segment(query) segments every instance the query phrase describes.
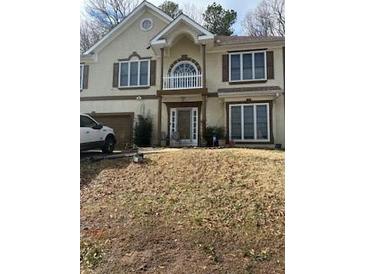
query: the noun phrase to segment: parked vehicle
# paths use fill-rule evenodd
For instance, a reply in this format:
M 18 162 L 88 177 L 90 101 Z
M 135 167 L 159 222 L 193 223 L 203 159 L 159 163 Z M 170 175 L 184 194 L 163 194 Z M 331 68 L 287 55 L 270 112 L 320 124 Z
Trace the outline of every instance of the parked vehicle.
M 112 153 L 114 149 L 116 142 L 114 131 L 112 128 L 105 126 L 98 122 L 88 115 L 84 114 L 80 114 L 80 150 L 101 149 L 105 153 Z

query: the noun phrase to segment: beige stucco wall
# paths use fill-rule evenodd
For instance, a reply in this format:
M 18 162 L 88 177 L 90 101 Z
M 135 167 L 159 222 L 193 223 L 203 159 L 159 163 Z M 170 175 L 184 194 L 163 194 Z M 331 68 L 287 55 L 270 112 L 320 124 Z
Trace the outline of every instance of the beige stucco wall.
M 284 95 L 278 96 L 280 97 L 274 98 L 272 96 L 268 97 L 263 96 L 261 97 L 257 97 L 253 100 L 258 101 L 273 101 L 272 114 L 272 119 L 273 117 L 272 125 L 274 140 L 274 144 L 281 144 L 284 149 L 285 145 L 285 122 L 284 117 L 285 113 L 284 104 Z M 223 102 L 241 102 L 246 101 L 249 97 L 238 97 L 234 98 L 225 98 Z M 225 103 L 224 106 L 224 110 L 223 114 L 224 120 L 223 122 L 225 128 L 226 126 L 226 116 Z
M 222 55 L 227 53 L 227 50 L 222 50 L 222 52 L 216 53 L 209 53 L 209 50 L 207 53 L 207 81 L 208 92 L 216 92 L 220 88 L 244 87 L 257 86 L 278 86 L 283 88 L 283 69 L 282 48 L 270 48 L 269 46 L 268 51 L 272 50 L 274 54 L 274 79 L 270 79 L 263 83 L 256 83 L 252 84 L 248 83 L 238 85 L 236 84 L 233 85 L 222 81 Z M 231 50 L 240 50 L 240 48 L 230 49 Z
M 151 117 L 153 126 L 152 141 L 153 145 L 157 143 L 157 121 L 158 113 L 157 115 L 158 105 L 158 100 L 154 99 L 149 100 L 120 100 L 98 101 L 81 101 L 81 107 L 82 113 L 90 113 L 94 112 L 99 113 L 105 113 L 128 112 L 134 112 L 134 122 L 138 121 L 137 120 L 137 116 L 140 115 Z
M 274 101 L 273 107 L 274 133 L 275 143 L 280 144 L 284 147 L 285 147 L 285 114 L 284 99 L 284 95 L 281 95 L 280 97 L 275 100 Z
M 166 51 L 166 54 L 164 58 L 164 75 L 167 75 L 170 67 L 173 62 L 178 59 L 183 55 L 187 55 L 188 57 L 192 58 L 197 61 L 200 65 L 202 68 L 202 55 L 200 45 L 195 44 L 191 39 L 189 36 L 183 36 L 177 37 L 174 45 Z
M 87 61 L 89 68 L 89 76 L 88 89 L 81 92 L 81 97 L 98 96 L 117 96 L 130 95 L 134 96 L 155 95 L 160 88 L 160 59 L 151 48 L 147 50 L 150 40 L 167 24 L 148 11 L 146 11 L 134 21 L 131 26 L 98 53 L 96 61 Z M 139 89 L 121 90 L 112 87 L 113 65 L 119 59 L 128 58 L 135 50 L 141 57 L 151 57 L 157 61 L 156 74 L 156 85 L 146 89 Z M 227 49 L 221 48 L 207 47 L 206 64 L 208 93 L 216 93 L 218 89 L 223 88 L 259 86 L 279 86 L 283 89 L 283 78 L 282 47 L 266 47 L 274 52 L 274 78 L 264 83 L 231 85 L 227 82 L 222 82 L 222 55 L 227 53 Z M 91 113 L 134 112 L 136 117 L 141 113 L 144 105 L 145 114 L 149 114 L 153 121 L 153 144 L 157 143 L 157 122 L 158 100 L 153 99 L 139 101 L 132 100 L 81 101 L 80 111 L 84 113 Z M 190 37 L 185 35 L 176 35 L 172 47 L 166 50 L 166 54 L 164 58 L 164 75 L 166 75 L 171 64 L 182 55 L 195 59 L 203 67 L 202 60 L 201 46 L 194 43 Z M 226 126 L 226 118 L 225 101 L 233 100 L 242 101 L 248 98 L 227 98 L 207 97 L 207 126 Z M 273 102 L 273 130 L 275 143 L 285 144 L 284 104 L 284 100 L 281 96 Z M 145 32 L 140 29 L 140 22 L 142 18 L 152 18 L 154 25 L 151 31 Z M 162 112 L 161 131 L 167 134 L 168 117 L 166 105 L 162 103 Z M 173 98 L 179 100 L 191 101 L 188 96 L 181 96 L 185 98 Z M 229 49 L 230 50 L 243 50 L 243 46 Z M 250 98 L 254 100 L 265 99 L 269 98 Z
M 81 93 L 81 97 L 86 96 L 101 96 L 124 95 L 133 95 L 137 94 L 154 95 L 156 94 L 156 85 L 147 89 L 133 90 L 121 90 L 112 87 L 113 71 L 113 63 L 117 62 L 120 59 L 128 58 L 135 50 L 141 57 L 152 57 L 152 59 L 157 59 L 152 49 L 147 49 L 150 40 L 167 24 L 152 14 L 151 12 L 146 11 L 140 16 L 139 16 L 131 26 L 97 54 L 97 61 L 94 63 L 89 63 L 89 88 Z M 140 29 L 140 23 L 143 18 L 151 18 L 153 21 L 153 28 L 149 31 L 145 32 Z M 159 70 L 157 66 L 157 79 L 159 79 Z
M 207 107 L 207 126 L 222 126 L 226 127 L 226 113 L 224 101 L 244 101 L 250 98 L 252 101 L 265 100 L 273 100 L 273 110 L 272 109 L 273 125 L 272 124 L 274 140 L 275 144 L 281 144 L 285 148 L 285 135 L 284 104 L 284 95 L 280 95 L 280 97 L 273 99 L 273 97 L 235 97 L 222 99 L 214 98 L 208 98 Z M 219 53 L 207 53 L 207 82 L 208 92 L 212 93 L 216 93 L 218 89 L 225 88 L 254 87 L 252 86 L 278 86 L 282 89 L 284 88 L 283 67 L 283 61 L 282 48 L 270 48 L 269 46 L 268 50 L 272 50 L 274 54 L 274 79 L 270 79 L 263 83 L 255 83 L 251 84 L 247 83 L 238 85 L 231 85 L 227 82 L 222 82 L 222 56 L 227 51 L 223 51 Z M 229 49 L 232 50 L 239 50 L 239 48 Z
M 222 99 L 216 98 L 207 98 L 207 126 L 211 126 L 224 127 L 225 125 L 225 109 L 224 102 Z
M 161 111 L 161 133 L 162 131 L 161 137 L 163 138 L 167 136 L 168 134 L 168 118 L 167 107 L 163 102 Z M 163 136 L 164 135 L 166 136 Z

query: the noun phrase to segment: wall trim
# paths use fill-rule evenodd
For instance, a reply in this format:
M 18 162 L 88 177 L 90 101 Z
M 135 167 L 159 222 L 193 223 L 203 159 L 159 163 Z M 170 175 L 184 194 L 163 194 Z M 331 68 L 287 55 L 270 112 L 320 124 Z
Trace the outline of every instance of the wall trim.
M 137 100 L 137 97 L 141 97 L 142 100 L 147 100 L 158 99 L 158 96 L 154 95 L 124 95 L 122 96 L 96 96 L 84 97 L 80 97 L 80 101 L 97 101 L 116 100 Z
M 261 51 L 268 50 L 268 48 L 252 48 L 252 49 L 236 50 L 229 50 L 226 52 L 231 53 L 245 52 L 256 51 Z
M 149 85 L 147 86 L 138 86 L 132 87 L 128 86 L 124 87 L 118 87 L 119 90 L 137 90 L 144 89 L 148 89 L 152 86 Z
M 208 89 L 206 88 L 197 88 L 195 89 L 184 89 L 178 90 L 180 89 L 168 90 L 158 90 L 157 93 L 158 96 L 165 95 L 187 95 L 202 94 L 206 94 L 208 93 Z
M 243 85 L 252 84 L 265 83 L 268 81 L 266 80 L 249 80 L 247 81 L 241 81 L 229 82 L 229 85 Z
M 96 112 L 93 112 L 89 113 L 89 115 L 97 117 L 114 116 L 129 116 L 133 118 L 134 116 L 134 112 L 122 112 L 106 113 Z
M 239 92 L 243 92 L 262 91 L 277 91 L 279 92 L 283 90 L 278 86 L 254 86 L 252 87 L 246 87 L 228 88 L 222 88 L 218 89 L 218 93 L 224 93 Z
M 208 92 L 207 95 L 207 97 L 218 97 L 218 92 Z

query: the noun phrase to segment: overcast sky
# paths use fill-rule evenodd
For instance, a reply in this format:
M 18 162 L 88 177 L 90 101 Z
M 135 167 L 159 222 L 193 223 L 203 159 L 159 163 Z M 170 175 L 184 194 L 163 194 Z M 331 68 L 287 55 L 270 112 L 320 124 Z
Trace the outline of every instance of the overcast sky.
M 241 23 L 247 11 L 252 10 L 256 7 L 261 0 L 216 0 L 216 2 L 222 5 L 226 9 L 234 9 L 237 13 L 237 21 L 234 26 L 235 34 L 242 35 L 242 28 Z M 171 0 L 179 4 L 181 9 L 185 4 L 194 4 L 197 8 L 201 8 L 204 10 L 210 4 L 215 1 L 209 0 Z M 147 0 L 157 6 L 164 2 L 164 0 Z M 80 0 L 82 6 L 85 0 Z

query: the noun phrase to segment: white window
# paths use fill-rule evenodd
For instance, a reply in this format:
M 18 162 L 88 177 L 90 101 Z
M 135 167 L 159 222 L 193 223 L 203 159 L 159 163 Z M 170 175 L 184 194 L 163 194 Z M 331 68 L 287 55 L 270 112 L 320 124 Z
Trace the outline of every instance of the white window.
M 119 87 L 148 87 L 150 84 L 150 59 L 141 59 L 143 60 L 123 61 L 119 62 Z
M 229 82 L 247 81 L 262 80 L 267 80 L 266 69 L 266 51 L 253 51 L 251 52 L 244 52 L 230 53 L 229 56 L 230 59 L 229 64 Z
M 181 61 L 175 65 L 172 70 L 172 75 L 174 76 L 178 76 L 182 75 L 186 76 L 187 75 L 196 75 L 198 74 L 198 70 L 197 68 L 192 62 L 188 61 Z
M 270 141 L 270 124 L 269 103 L 257 103 L 253 104 L 229 104 L 229 135 L 230 139 L 235 141 L 252 142 L 266 142 Z
M 83 90 L 83 86 L 84 70 L 84 64 L 80 64 L 80 91 Z

